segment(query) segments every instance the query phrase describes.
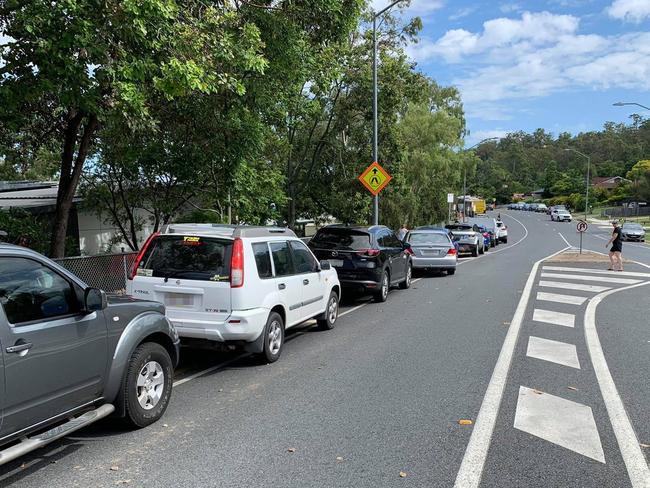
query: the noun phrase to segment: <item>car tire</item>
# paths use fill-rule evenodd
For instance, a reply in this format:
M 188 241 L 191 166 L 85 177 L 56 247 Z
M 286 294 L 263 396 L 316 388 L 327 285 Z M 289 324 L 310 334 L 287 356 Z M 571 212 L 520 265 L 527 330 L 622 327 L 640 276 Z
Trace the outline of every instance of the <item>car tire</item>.
M 399 289 L 409 289 L 411 285 L 412 279 L 412 265 L 410 262 L 407 264 L 406 275 L 404 281 L 400 283 L 399 287 L 401 288 Z
M 472 251 L 472 256 L 474 257 L 478 257 L 479 253 L 479 246 L 478 243 Z
M 485 255 L 486 247 L 485 249 L 485 245 L 483 242 L 483 244 L 479 250 L 479 254 L 483 255 L 484 253 Z
M 335 328 L 338 317 L 339 309 L 339 299 L 338 294 L 334 291 L 332 291 L 327 302 L 327 306 L 324 315 L 325 319 L 318 319 L 317 321 L 318 327 L 322 330 L 331 330 Z
M 260 355 L 262 360 L 267 363 L 272 363 L 277 361 L 280 357 L 284 343 L 284 323 L 282 317 L 276 312 L 271 312 L 267 320 L 267 323 L 264 329 L 263 349 Z
M 390 286 L 390 277 L 388 272 L 389 271 L 385 270 L 383 271 L 379 290 L 375 293 L 374 298 L 375 302 L 382 303 L 387 300 L 388 293 Z
M 506 236 L 503 240 L 503 243 L 507 243 L 508 242 L 508 238 Z
M 173 379 L 173 364 L 168 352 L 164 347 L 157 343 L 147 342 L 138 346 L 131 356 L 127 368 L 117 401 L 118 405 L 124 404 L 125 420 L 129 425 L 139 428 L 145 427 L 160 419 L 168 406 L 171 395 Z
M 450 276 L 455 275 L 456 271 L 456 269 L 454 268 L 448 268 L 446 271 L 448 276 Z

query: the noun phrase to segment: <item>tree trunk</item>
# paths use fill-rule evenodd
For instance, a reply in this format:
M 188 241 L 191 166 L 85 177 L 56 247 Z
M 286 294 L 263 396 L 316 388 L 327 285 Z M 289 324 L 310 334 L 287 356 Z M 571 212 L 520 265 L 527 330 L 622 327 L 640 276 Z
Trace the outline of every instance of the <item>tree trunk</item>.
M 70 213 L 78 186 L 83 168 L 93 136 L 98 126 L 97 116 L 93 114 L 87 115 L 72 109 L 68 114 L 64 134 L 64 141 L 61 159 L 61 173 L 59 179 L 56 207 L 51 237 L 50 250 L 50 257 L 55 258 L 64 257 L 68 223 Z M 87 119 L 78 144 L 79 130 L 85 117 Z

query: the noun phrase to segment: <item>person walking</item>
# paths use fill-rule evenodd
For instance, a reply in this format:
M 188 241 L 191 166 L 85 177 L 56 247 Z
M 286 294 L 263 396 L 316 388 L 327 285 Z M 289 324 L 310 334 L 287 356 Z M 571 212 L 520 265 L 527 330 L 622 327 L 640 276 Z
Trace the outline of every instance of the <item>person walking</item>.
M 397 234 L 397 236 L 400 241 L 403 241 L 406 236 L 408 232 L 408 227 L 407 229 L 406 223 L 403 223 Z
M 622 248 L 621 229 L 617 221 L 612 222 L 613 227 L 613 231 L 611 237 L 605 246 L 607 248 L 611 243 L 611 248 L 609 252 L 610 264 L 609 270 L 623 271 L 622 252 Z

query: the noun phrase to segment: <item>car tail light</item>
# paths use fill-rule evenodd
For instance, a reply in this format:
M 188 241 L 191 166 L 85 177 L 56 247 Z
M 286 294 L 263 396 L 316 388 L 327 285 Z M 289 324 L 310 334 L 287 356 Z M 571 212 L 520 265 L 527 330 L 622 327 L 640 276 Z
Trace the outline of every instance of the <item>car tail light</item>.
M 457 250 L 454 248 L 452 248 L 448 250 L 447 255 L 457 255 Z
M 357 251 L 358 254 L 366 256 L 378 256 L 380 253 L 380 251 L 376 249 L 362 249 Z
M 128 279 L 131 280 L 136 276 L 137 270 L 142 260 L 144 255 L 149 247 L 152 241 L 161 233 L 155 232 L 149 236 L 141 248 L 134 262 L 129 274 Z
M 239 238 L 234 239 L 231 261 L 231 288 L 238 288 L 243 286 L 244 282 L 244 256 L 243 241 Z

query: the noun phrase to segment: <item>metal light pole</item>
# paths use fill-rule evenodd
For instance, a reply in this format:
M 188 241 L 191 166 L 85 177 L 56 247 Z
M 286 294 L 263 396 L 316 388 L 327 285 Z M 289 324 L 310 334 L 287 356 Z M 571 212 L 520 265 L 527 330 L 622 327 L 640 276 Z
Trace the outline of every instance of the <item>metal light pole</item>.
M 632 105 L 638 106 L 646 110 L 650 110 L 650 107 L 640 104 L 636 102 L 617 102 L 612 105 L 618 107 Z
M 586 183 L 585 204 L 585 222 L 587 221 L 588 211 L 589 188 L 590 186 L 590 156 L 587 155 L 575 149 L 571 148 L 567 148 L 563 151 L 569 151 L 574 152 L 578 154 L 587 159 L 587 179 Z
M 373 13 L 372 21 L 373 25 L 372 29 L 373 33 L 373 161 L 378 163 L 378 83 L 377 79 L 378 63 L 378 51 L 377 28 L 377 19 L 397 4 L 402 2 L 404 0 L 396 0 L 380 11 L 376 13 Z M 379 198 L 377 194 L 374 198 L 374 214 L 373 221 L 374 225 L 379 225 Z
M 465 164 L 464 170 L 463 193 L 463 223 L 466 222 L 467 213 L 466 210 L 466 183 L 467 169 Z M 499 140 L 499 137 L 491 137 L 482 140 L 470 147 L 464 150 L 463 152 L 467 152 L 480 145 L 486 142 L 490 141 Z

